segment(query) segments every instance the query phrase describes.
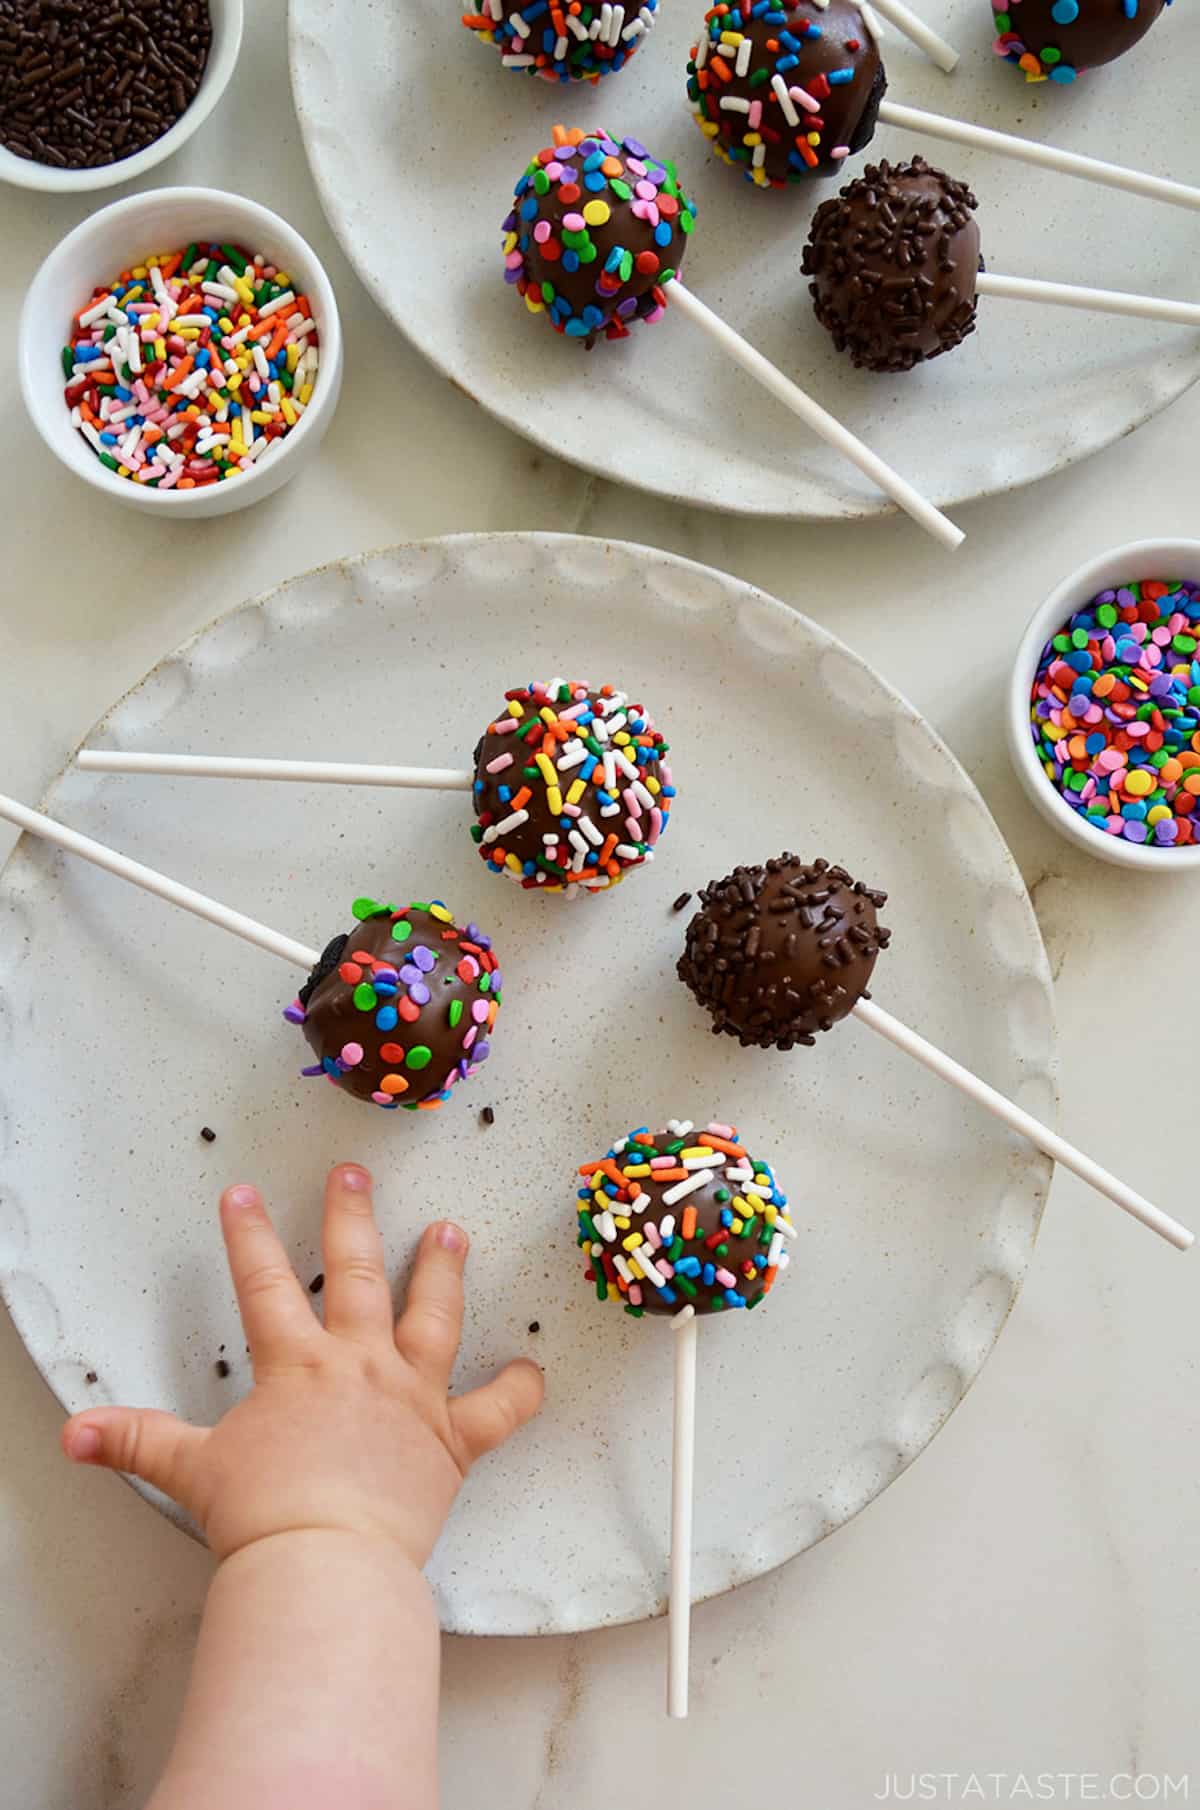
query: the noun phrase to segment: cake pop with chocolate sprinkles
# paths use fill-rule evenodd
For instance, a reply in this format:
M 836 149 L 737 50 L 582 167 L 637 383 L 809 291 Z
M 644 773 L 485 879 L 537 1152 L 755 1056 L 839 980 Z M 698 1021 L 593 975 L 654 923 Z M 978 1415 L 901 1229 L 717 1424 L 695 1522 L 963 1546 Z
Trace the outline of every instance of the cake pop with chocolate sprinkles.
M 592 690 L 586 683 L 555 679 L 506 692 L 504 710 L 487 728 L 475 751 L 474 803 L 477 820 L 471 832 L 488 867 L 519 882 L 523 887 L 554 892 L 601 891 L 618 883 L 629 870 L 647 863 L 668 823 L 675 789 L 667 759 L 668 745 L 643 707 L 609 684 Z
M 307 1076 L 326 1076 L 343 1090 L 383 1108 L 434 1109 L 449 1099 L 455 1084 L 474 1075 L 489 1055 L 491 1033 L 500 1004 L 501 976 L 489 939 L 474 923 L 459 929 L 441 901 L 413 902 L 402 909 L 363 898 L 353 904 L 357 928 L 331 941 L 284 1017 L 300 1026 L 319 1061 L 301 1072 Z
M 991 0 L 997 36 L 993 46 L 996 53 L 1019 67 L 1030 84 L 1045 81 L 1068 85 L 1089 69 L 1113 62 L 1135 46 L 1147 34 L 1171 0 L 1006 0 Z
M 748 1152 L 734 1126 L 715 1122 L 698 1131 L 689 1120 L 671 1120 L 665 1129 L 652 1133 L 644 1126 L 617 1140 L 604 1157 L 579 1166 L 578 1241 L 587 1261 L 585 1275 L 602 1301 L 620 1301 L 635 1318 L 646 1313 L 675 1316 L 689 1309 L 698 1315 L 759 1306 L 788 1260 L 785 1244 L 797 1235 L 771 1166 Z
M 779 188 L 836 172 L 847 157 L 866 148 L 873 136 L 887 82 L 870 7 L 847 0 L 783 0 L 769 6 L 742 4 L 710 8 L 688 64 L 688 93 L 696 122 L 715 153 L 760 188 Z
M 695 219 L 695 207 L 680 187 L 674 165 L 656 158 L 634 138 L 616 139 L 600 128 L 588 133 L 561 125 L 553 127 L 551 144 L 536 152 L 516 185 L 513 208 L 503 223 L 504 280 L 515 287 L 532 313 L 544 314 L 555 330 L 590 347 L 602 333 L 608 339 L 625 338 L 633 321 L 657 322 L 666 308 L 665 286 L 680 266 Z
M 917 157 L 904 164 L 872 166 L 816 210 L 802 258 L 818 320 L 829 330 L 839 350 L 848 350 L 855 365 L 876 371 L 899 372 L 957 347 L 975 329 L 976 285 L 981 263 L 975 196 L 968 187 Z
M 762 866 L 742 866 L 700 891 L 701 909 L 690 921 L 676 972 L 713 1017 L 713 1030 L 736 1036 L 743 1046 L 791 1048 L 796 1044 L 813 1045 L 817 1031 L 827 1031 L 865 997 L 878 953 L 887 947 L 891 934 L 876 921 L 887 895 L 853 879 L 845 869 L 820 859 L 809 864 L 786 852 Z
M 596 82 L 618 72 L 629 62 L 656 21 L 658 0 L 644 0 L 641 5 L 601 4 L 599 0 L 483 0 L 478 12 L 463 13 L 462 24 L 499 51 L 504 69 L 558 83 Z

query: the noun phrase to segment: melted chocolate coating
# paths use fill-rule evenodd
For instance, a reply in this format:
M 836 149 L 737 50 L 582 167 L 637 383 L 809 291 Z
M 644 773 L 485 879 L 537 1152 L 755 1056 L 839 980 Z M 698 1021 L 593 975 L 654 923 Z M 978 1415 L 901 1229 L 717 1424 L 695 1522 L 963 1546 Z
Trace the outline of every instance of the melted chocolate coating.
M 492 869 L 518 880 L 528 889 L 600 891 L 618 882 L 628 870 L 652 859 L 654 847 L 668 823 L 675 788 L 665 758 L 669 748 L 643 707 L 610 685 L 594 690 L 581 683 L 561 681 L 554 685 L 540 683 L 506 693 L 507 709 L 488 728 L 475 749 L 475 837 L 482 857 Z M 606 768 L 612 772 L 613 790 L 606 790 Z
M 967 186 L 917 158 L 906 164 L 873 166 L 816 210 L 802 258 L 802 272 L 814 279 L 809 286 L 818 320 L 830 331 L 839 350 L 848 350 L 855 365 L 882 372 L 905 371 L 958 346 L 975 328 L 977 273 L 982 266 L 975 197 Z
M 667 304 L 664 287 L 682 264 L 696 208 L 679 186 L 674 165 L 656 158 L 634 138 L 616 140 L 600 128 L 590 133 L 556 125 L 552 144 L 537 153 L 516 184 L 513 208 L 504 222 L 505 281 L 515 285 L 532 313 L 545 313 L 554 329 L 591 347 L 602 332 L 608 339 L 624 338 L 633 320 L 657 321 Z
M 994 48 L 1024 70 L 1027 81 L 1072 82 L 1078 74 L 1117 59 L 1141 41 L 1162 13 L 1165 0 L 1137 0 L 1133 18 L 1127 18 L 1123 0 L 1014 0 L 1006 9 L 993 15 L 998 35 Z
M 864 150 L 873 136 L 887 83 L 879 48 L 860 9 L 849 0 L 830 0 L 825 8 L 811 0 L 783 0 L 766 16 L 751 17 L 749 5 L 710 9 L 688 67 L 688 92 L 696 121 L 715 152 L 757 186 L 778 188 L 839 171 L 846 155 Z
M 864 997 L 879 951 L 887 947 L 891 933 L 878 924 L 876 915 L 887 895 L 852 879 L 845 869 L 819 860 L 809 865 L 787 852 L 763 866 L 741 867 L 701 891 L 702 908 L 690 922 L 676 972 L 714 1017 L 713 1031 L 737 1036 L 741 1044 L 789 1049 L 797 1043 L 812 1045 L 817 1031 L 827 1031 Z
M 435 902 L 373 911 L 351 932 L 332 940 L 298 996 L 304 1035 L 317 1057 L 322 1071 L 347 1093 L 382 1106 L 440 1106 L 455 1083 L 474 1074 L 488 1057 L 490 1028 L 499 1006 L 501 978 L 487 938 L 473 924 L 458 930 L 445 908 Z
M 580 1167 L 578 1242 L 589 1264 L 584 1274 L 602 1300 L 622 1301 L 632 1314 L 676 1315 L 690 1305 L 697 1315 L 758 1305 L 774 1283 L 785 1243 L 795 1233 L 770 1167 L 749 1155 L 732 1126 L 694 1128 L 688 1121 L 677 1122 L 651 1135 L 644 1127 L 617 1142 L 606 1157 Z M 652 1161 L 663 1156 L 673 1159 L 656 1172 Z M 679 1196 L 679 1187 L 698 1177 L 703 1178 Z

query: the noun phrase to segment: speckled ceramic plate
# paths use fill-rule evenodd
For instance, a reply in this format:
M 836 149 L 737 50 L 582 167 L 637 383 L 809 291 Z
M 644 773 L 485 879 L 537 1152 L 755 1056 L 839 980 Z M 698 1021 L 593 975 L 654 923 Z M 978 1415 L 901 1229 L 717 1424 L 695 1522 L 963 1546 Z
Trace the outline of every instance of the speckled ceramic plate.
M 290 0 L 293 88 L 306 145 L 327 214 L 353 264 L 382 307 L 449 379 L 530 440 L 599 474 L 692 504 L 772 516 L 833 519 L 885 513 L 891 507 L 860 474 L 816 441 L 678 317 L 586 354 L 531 317 L 502 282 L 498 235 L 515 180 L 556 119 L 633 134 L 675 161 L 700 213 L 686 263 L 689 286 L 941 506 L 1042 478 L 1115 440 L 1178 396 L 1200 375 L 1200 335 L 1185 329 L 992 300 L 982 303 L 979 330 L 960 350 L 904 377 L 856 372 L 815 321 L 798 266 L 811 212 L 831 184 L 762 195 L 710 155 L 692 121 L 684 91 L 686 60 L 705 0 L 664 0 L 655 33 L 625 71 L 582 93 L 510 74 L 459 25 L 452 0 Z M 1067 89 L 1048 83 L 1032 87 L 991 53 L 988 0 L 919 0 L 919 9 L 963 51 L 960 69 L 948 79 L 892 30 L 885 43 L 892 99 L 1200 183 L 1200 120 L 1185 102 L 1200 48 L 1200 14 L 1178 5 L 1132 55 Z M 996 271 L 1196 299 L 1195 215 L 883 127 L 870 155 L 924 155 L 971 182 L 980 198 L 983 250 Z
M 890 892 L 894 948 L 877 969 L 876 996 L 1043 1115 L 1054 1115 L 1052 1002 L 1042 944 L 1014 862 L 968 778 L 916 712 L 837 640 L 747 584 L 656 551 L 568 536 L 469 536 L 403 547 L 314 572 L 225 617 L 156 667 L 87 738 L 119 746 L 462 763 L 507 683 L 562 671 L 632 682 L 670 735 L 681 800 L 656 862 L 611 894 L 575 902 L 528 896 L 482 868 L 459 795 L 65 775 L 49 792 L 50 813 L 317 946 L 348 924 L 353 897 L 437 894 L 493 932 L 508 983 L 490 1065 L 443 1113 L 383 1115 L 297 1073 L 308 1049 L 279 1016 L 297 981 L 285 965 L 26 837 L 0 881 L 0 1282 L 33 1358 L 68 1409 L 110 1400 L 170 1406 L 198 1420 L 215 1418 L 250 1379 L 213 1213 L 220 1186 L 248 1176 L 263 1186 L 303 1279 L 317 1273 L 320 1184 L 327 1163 L 354 1155 L 373 1167 L 389 1254 L 401 1270 L 427 1218 L 452 1213 L 474 1237 L 462 1384 L 518 1352 L 535 1353 L 549 1377 L 540 1421 L 473 1475 L 431 1567 L 446 1627 L 509 1634 L 576 1629 L 654 1614 L 666 1583 L 671 1383 L 668 1328 L 597 1304 L 574 1245 L 574 1169 L 628 1127 L 680 1115 L 731 1119 L 777 1167 L 802 1230 L 791 1267 L 763 1311 L 701 1327 L 696 1583 L 699 1596 L 725 1590 L 803 1550 L 875 1497 L 927 1443 L 976 1374 L 1006 1318 L 1031 1252 L 1049 1172 L 1043 1160 L 855 1022 L 790 1058 L 717 1039 L 673 973 L 685 922 L 672 901 L 732 864 L 793 847 L 834 856 Z

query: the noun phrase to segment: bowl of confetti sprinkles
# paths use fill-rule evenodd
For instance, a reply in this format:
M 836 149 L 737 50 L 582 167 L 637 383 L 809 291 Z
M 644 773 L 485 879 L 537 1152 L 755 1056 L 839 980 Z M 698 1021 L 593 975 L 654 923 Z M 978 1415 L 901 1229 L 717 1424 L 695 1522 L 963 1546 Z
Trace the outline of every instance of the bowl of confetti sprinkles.
M 311 246 L 276 214 L 242 197 L 205 189 L 165 189 L 130 197 L 101 210 L 69 234 L 49 256 L 30 285 L 20 322 L 18 360 L 25 404 L 43 439 L 60 460 L 85 481 L 143 510 L 199 516 L 223 514 L 259 501 L 289 480 L 316 451 L 336 408 L 342 376 L 342 340 L 336 301 L 329 281 Z
M 1200 540 L 1135 542 L 1101 555 L 1064 581 L 1035 613 L 1022 640 L 1013 676 L 1008 723 L 1010 748 L 1018 776 L 1042 816 L 1082 850 L 1119 865 L 1162 873 L 1200 867 Z
M 112 186 L 140 175 L 177 150 L 209 116 L 226 89 L 238 59 L 243 29 L 243 0 L 140 0 L 91 0 L 77 5 L 61 0 L 0 0 L 0 179 L 17 186 L 55 192 L 77 192 Z

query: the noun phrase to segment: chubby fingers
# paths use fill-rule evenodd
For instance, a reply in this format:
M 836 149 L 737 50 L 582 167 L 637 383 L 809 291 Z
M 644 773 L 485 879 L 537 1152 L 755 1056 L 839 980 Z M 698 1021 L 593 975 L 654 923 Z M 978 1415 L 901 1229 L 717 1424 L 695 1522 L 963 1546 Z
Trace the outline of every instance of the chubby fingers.
M 393 1312 L 382 1240 L 374 1217 L 371 1175 L 358 1164 L 341 1164 L 330 1172 L 326 1185 L 322 1241 L 325 1266 L 325 1329 L 341 1337 L 389 1342 L 392 1336 Z
M 163 1411 L 113 1407 L 88 1409 L 70 1418 L 62 1430 L 61 1443 L 66 1456 L 76 1463 L 94 1465 L 135 1476 L 187 1506 L 194 1461 L 209 1434 Z
M 395 1342 L 402 1355 L 417 1369 L 443 1387 L 447 1387 L 461 1338 L 464 1305 L 463 1274 L 469 1242 L 466 1233 L 451 1221 L 441 1221 L 425 1228 L 409 1285 L 405 1310 L 395 1328 Z
M 510 1362 L 493 1380 L 450 1402 L 451 1418 L 469 1464 L 500 1445 L 539 1412 L 544 1398 L 544 1380 L 540 1367 L 530 1359 L 521 1358 Z
M 250 1184 L 239 1184 L 227 1189 L 220 1199 L 220 1218 L 229 1264 L 246 1337 L 255 1367 L 296 1361 L 320 1339 L 320 1328 L 268 1215 L 258 1190 Z

